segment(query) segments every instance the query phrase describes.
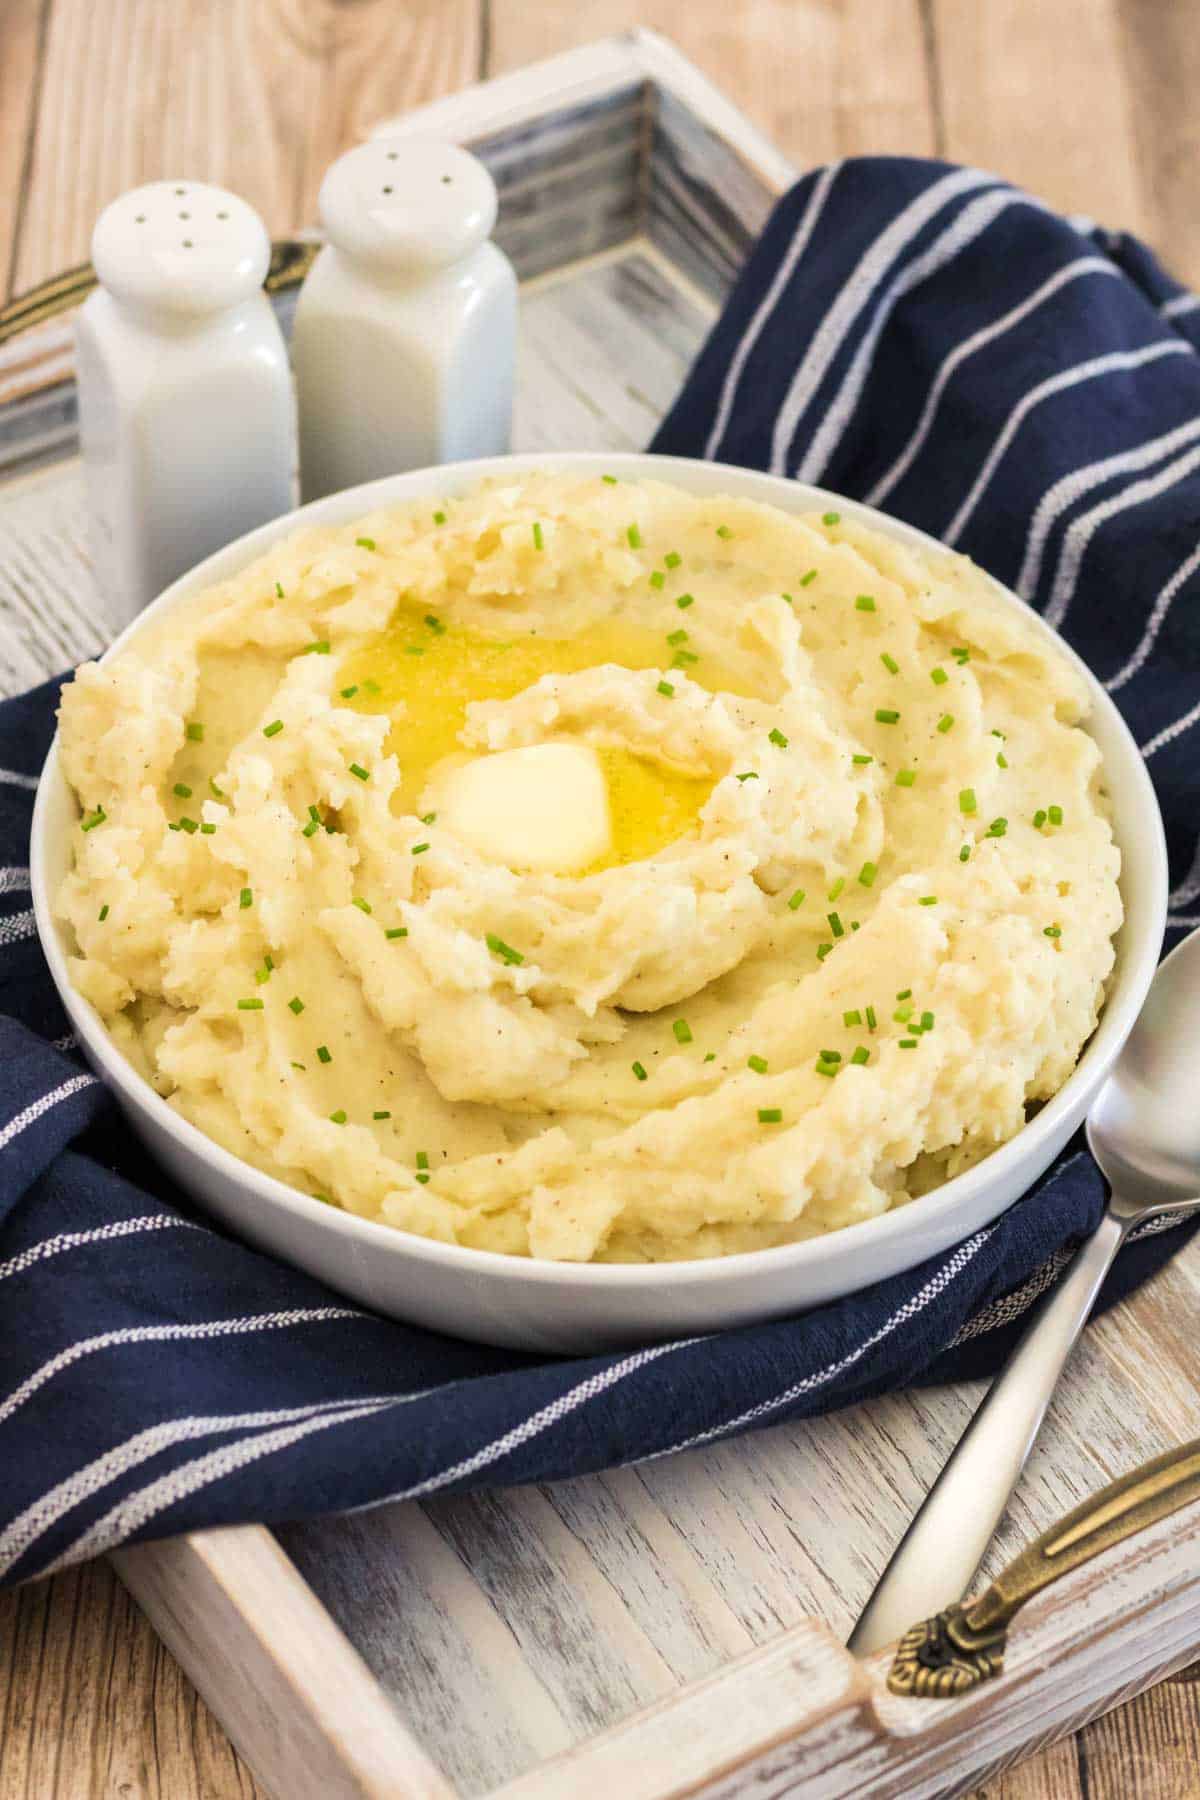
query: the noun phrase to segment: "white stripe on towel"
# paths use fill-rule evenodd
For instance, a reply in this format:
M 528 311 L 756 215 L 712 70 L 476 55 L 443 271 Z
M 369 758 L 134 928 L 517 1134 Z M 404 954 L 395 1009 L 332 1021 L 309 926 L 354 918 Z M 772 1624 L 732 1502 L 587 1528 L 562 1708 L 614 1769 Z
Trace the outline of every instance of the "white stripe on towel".
M 114 1221 L 88 1231 L 64 1233 L 37 1243 L 0 1265 L 0 1280 L 22 1273 L 29 1267 L 67 1251 L 90 1244 L 123 1238 L 136 1233 L 173 1228 L 195 1231 L 204 1228 L 167 1212 Z
M 1200 717 L 1200 701 L 1183 715 L 1140 746 L 1142 757 L 1148 759 L 1165 746 L 1184 734 Z
M 1150 655 L 1175 596 L 1200 566 L 1200 545 L 1184 561 L 1160 591 L 1155 601 L 1141 641 L 1126 663 L 1113 677 L 1104 684 L 1108 692 L 1115 692 L 1138 673 Z
M 1132 369 L 1170 355 L 1196 355 L 1190 345 L 1181 340 L 1173 339 L 1145 346 L 1137 351 L 1109 352 L 1060 372 L 1029 390 L 1014 407 L 994 443 L 970 491 L 942 537 L 950 545 L 956 543 L 1014 437 L 1027 416 L 1042 400 L 1090 380 L 1119 369 Z
M 1099 528 L 1116 515 L 1156 498 L 1200 467 L 1200 447 L 1190 451 L 1154 475 L 1123 489 L 1075 519 L 1066 532 L 1049 601 L 1044 614 L 1047 623 L 1056 629 L 1061 626 L 1074 596 L 1082 563 L 1089 544 Z
M 864 498 L 867 504 L 878 506 L 907 472 L 927 439 L 946 387 L 957 369 L 974 354 L 1018 324 L 1039 306 L 1070 282 L 1091 273 L 1112 277 L 1121 273 L 1114 265 L 1103 257 L 1083 257 L 1059 270 L 1028 297 L 991 324 L 978 330 L 948 354 L 936 374 L 916 429 L 904 451 Z
M 905 207 L 876 239 L 839 290 L 838 295 L 813 336 L 781 406 L 774 428 L 770 469 L 775 474 L 785 473 L 791 443 L 800 421 L 854 323 L 884 275 L 905 248 L 946 203 L 964 193 L 995 183 L 996 178 L 975 170 L 959 170 L 938 180 Z
M 0 1151 L 4 1148 L 33 1123 L 57 1105 L 86 1087 L 97 1085 L 95 1077 L 88 1074 L 81 1074 L 71 1078 L 49 1093 L 41 1096 L 13 1117 L 0 1131 Z
M 811 238 L 829 191 L 842 164 L 838 162 L 826 167 L 815 185 L 799 227 L 764 296 L 754 314 L 730 361 L 721 390 L 716 416 L 705 446 L 705 459 L 715 459 L 735 403 L 739 384 L 748 358 L 768 318 L 773 312 Z

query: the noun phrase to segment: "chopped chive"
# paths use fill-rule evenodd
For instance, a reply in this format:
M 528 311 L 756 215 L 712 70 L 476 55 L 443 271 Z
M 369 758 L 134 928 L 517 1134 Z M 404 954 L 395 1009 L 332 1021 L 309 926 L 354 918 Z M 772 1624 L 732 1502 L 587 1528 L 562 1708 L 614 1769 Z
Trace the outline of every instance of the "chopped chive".
M 179 823 L 180 829 L 189 835 L 194 835 L 198 829 L 198 822 L 187 816 L 181 816 Z
M 838 1064 L 824 1061 L 824 1053 L 820 1053 L 814 1065 L 815 1072 L 830 1078 L 835 1077 L 838 1072 Z
M 356 546 L 365 548 L 369 551 L 376 551 L 376 542 L 373 538 L 365 536 L 360 536 L 355 539 Z
M 862 865 L 857 878 L 860 884 L 868 888 L 873 885 L 878 872 L 877 866 L 874 862 L 868 861 Z
M 535 549 L 541 552 L 544 548 L 544 536 L 542 526 L 540 522 L 534 522 L 532 526 L 532 538 Z
M 671 666 L 681 668 L 699 661 L 699 655 L 684 649 L 676 650 Z
M 845 935 L 845 928 L 837 912 L 829 912 L 827 917 L 831 930 L 835 939 L 839 938 Z
M 918 1039 L 909 1037 L 911 1038 L 903 1038 L 898 1040 L 898 1048 L 909 1049 L 916 1048 L 918 1044 Z
M 876 722 L 887 724 L 894 724 L 899 721 L 900 715 L 899 710 L 887 708 L 877 708 L 874 715 Z
M 839 877 L 834 883 L 828 891 L 827 898 L 831 903 L 835 901 L 843 890 L 845 886 L 845 877 Z
M 439 526 L 444 525 L 446 521 L 446 514 L 443 510 L 438 510 L 433 513 L 433 522 Z
M 814 568 L 808 571 L 800 580 L 799 585 L 803 587 L 808 587 L 817 577 L 818 571 Z
M 780 748 L 785 749 L 789 748 L 789 739 L 779 728 L 773 727 L 768 735 L 770 742 Z
M 248 885 L 240 889 L 239 902 L 240 909 L 247 909 L 253 904 L 253 894 L 252 890 Z
M 855 1048 L 850 1057 L 851 1064 L 862 1066 L 868 1063 L 870 1059 L 870 1051 L 866 1046 L 860 1045 Z
M 617 485 L 617 478 L 610 474 L 602 474 L 601 479 L 605 484 L 612 485 Z
M 264 957 L 264 964 L 267 971 L 270 972 L 274 970 L 275 965 L 273 959 L 269 953 L 266 953 Z
M 328 1064 L 332 1062 L 332 1054 L 325 1045 L 319 1045 L 316 1053 L 319 1061 L 323 1064 Z
M 352 698 L 358 691 L 358 684 L 353 684 L 340 690 L 340 697 L 347 699 Z
M 747 771 L 736 774 L 736 778 L 739 782 L 743 783 L 752 779 L 760 779 L 756 771 Z
M 840 522 L 841 514 L 836 511 L 828 511 L 822 517 L 822 523 L 827 526 L 831 526 Z
M 683 1019 L 673 1020 L 672 1029 L 676 1041 L 682 1045 L 693 1041 L 693 1035 L 687 1021 Z
M 1045 809 L 1038 809 L 1033 816 L 1033 824 L 1035 828 L 1040 830 L 1047 822 L 1048 814 Z
M 177 782 L 173 788 L 173 794 L 178 797 L 186 799 L 192 797 L 193 791 L 191 787 L 181 782 Z
M 524 960 L 524 955 L 509 945 L 495 933 L 487 933 L 485 939 L 488 949 L 502 960 L 507 965 L 514 966 L 522 964 Z
M 705 1054 L 703 1060 L 705 1064 L 716 1060 L 716 1052 L 710 1052 Z
M 938 898 L 935 894 L 919 897 L 918 904 L 925 907 L 936 905 L 938 902 Z
M 645 1081 L 648 1077 L 647 1072 L 643 1064 L 639 1061 L 634 1061 L 631 1066 L 636 1079 L 640 1082 Z
M 675 646 L 687 642 L 689 638 L 689 634 L 685 628 L 679 627 L 666 635 L 666 642 L 670 645 Z
M 374 695 L 378 695 L 382 691 L 379 683 L 373 679 L 368 679 L 362 684 L 364 692 Z
M 856 766 L 867 766 L 873 762 L 873 757 L 866 754 L 855 754 L 852 758 L 852 763 Z
M 1064 816 L 1062 806 L 1055 804 L 1051 804 L 1048 809 L 1048 816 L 1050 824 L 1056 826 L 1061 826 L 1063 822 Z
M 1006 834 L 1008 821 L 1003 817 L 998 817 L 991 822 L 987 830 L 987 837 L 1000 838 Z
M 422 1185 L 428 1184 L 431 1178 L 428 1172 L 417 1172 L 415 1176 L 415 1180 Z
M 263 968 L 255 971 L 254 979 L 257 985 L 263 985 L 270 979 L 271 969 L 268 965 Z
M 415 1165 L 418 1169 L 425 1170 L 429 1169 L 429 1160 L 427 1152 L 423 1151 L 416 1151 L 415 1160 Z
M 655 571 L 650 574 L 649 581 L 651 587 L 657 590 L 662 590 L 665 586 L 666 577 L 663 571 Z
M 1003 752 L 998 752 L 996 759 L 997 766 L 1003 769 L 1007 769 L 1009 765 Z
M 195 742 L 204 742 L 205 727 L 203 723 L 194 721 L 187 724 L 185 731 L 185 735 L 188 740 Z
M 860 1009 L 852 1009 L 843 1012 L 843 1025 L 847 1028 L 862 1024 L 862 1015 Z
M 954 722 L 954 716 L 947 713 L 941 716 L 937 723 L 937 728 L 938 732 L 944 734 L 949 732 L 953 728 Z
M 877 1025 L 877 1019 L 874 1007 L 869 1005 L 864 1008 L 866 1021 L 869 1031 L 875 1032 Z
M 103 806 L 99 806 L 81 820 L 80 825 L 82 831 L 89 832 L 105 822 L 108 817 Z
M 841 1051 L 826 1049 L 821 1049 L 818 1053 L 820 1059 L 826 1062 L 836 1064 L 842 1061 Z
M 896 997 L 897 1001 L 903 1001 L 912 997 L 912 988 L 907 988 L 897 992 Z
M 663 679 L 658 682 L 657 687 L 657 692 L 668 697 L 673 697 L 675 693 L 675 688 L 671 683 Z
M 778 1108 L 760 1108 L 757 1113 L 758 1121 L 764 1124 L 782 1123 L 782 1110 Z
M 310 819 L 302 829 L 302 835 L 309 838 L 319 831 L 321 821 Z
M 372 1119 L 378 1121 L 391 1119 L 391 1110 L 375 1110 L 372 1114 Z
M 790 606 L 794 604 L 794 597 L 790 594 L 786 592 L 781 592 L 781 599 Z
M 730 528 L 723 524 L 716 528 L 716 535 L 720 538 L 724 540 L 731 538 L 733 534 Z
M 437 816 L 436 810 L 428 813 L 421 815 L 421 822 L 430 825 L 436 822 Z
M 920 1021 L 922 1031 L 927 1032 L 933 1029 L 935 1022 L 935 1016 L 932 1011 L 926 1010 L 922 1012 Z
M 390 941 L 405 938 L 408 934 L 408 928 L 402 927 L 396 927 L 385 929 L 385 938 Z
M 943 685 L 947 683 L 949 678 L 948 674 L 944 668 L 940 666 L 935 666 L 930 672 L 930 679 L 936 685 Z
M 895 1009 L 892 1016 L 894 1021 L 905 1025 L 910 1019 L 915 1009 L 912 1001 L 906 1001 Z
M 347 1121 L 347 1114 L 345 1110 L 339 1108 L 329 1115 L 331 1121 L 338 1125 L 344 1125 Z
M 973 788 L 963 788 L 958 795 L 959 808 L 962 813 L 969 815 L 977 812 L 977 798 Z
M 208 783 L 211 792 L 216 799 L 223 800 L 226 798 L 224 791 L 220 789 L 214 779 L 210 777 Z
M 817 946 L 816 954 L 818 961 L 823 961 L 827 955 L 831 952 L 834 947 L 833 942 L 823 942 Z
M 371 904 L 364 898 L 357 896 L 352 899 L 353 905 L 365 914 L 370 915 L 373 910 Z
M 305 1009 L 305 1004 L 299 996 L 293 996 L 287 1003 L 290 1010 L 298 1017 Z
M 436 635 L 444 635 L 446 628 L 439 617 L 431 613 L 424 615 L 423 623 Z
M 1044 929 L 1043 935 L 1052 939 L 1057 938 L 1061 936 L 1061 928 L 1057 925 L 1050 925 Z
M 179 824 L 176 822 L 169 822 L 167 827 L 170 832 L 179 832 L 180 828 Z
M 788 909 L 792 911 L 798 910 L 804 903 L 806 896 L 805 890 L 801 889 L 796 889 L 790 897 L 787 903 Z
M 880 653 L 880 660 L 888 671 L 894 675 L 899 673 L 899 663 L 887 652 Z
M 420 855 L 428 851 L 430 847 L 430 843 L 426 841 L 411 847 L 411 854 L 414 856 Z
M 768 1061 L 758 1055 L 750 1055 L 747 1060 L 747 1066 L 753 1071 L 760 1074 L 765 1074 L 768 1070 Z
M 106 902 L 100 909 L 98 915 L 98 922 L 104 922 L 109 914 L 109 906 Z
M 643 547 L 643 541 L 638 524 L 635 522 L 628 527 L 626 534 L 628 542 L 631 548 L 635 549 L 639 549 Z
M 675 603 L 678 608 L 683 610 L 694 604 L 694 596 L 689 593 L 685 593 L 677 598 Z
M 992 728 L 990 734 L 991 735 L 1005 741 L 1007 738 L 1007 734 L 999 728 Z
M 959 860 L 963 863 L 969 862 L 970 858 L 970 845 L 965 843 L 961 847 L 959 853 Z
M 237 1010 L 253 1011 L 263 1010 L 265 1004 L 263 1000 L 259 998 L 244 998 L 237 1001 Z
M 897 772 L 894 785 L 907 788 L 911 788 L 915 783 L 916 777 L 916 771 L 911 769 L 902 769 Z
M 426 647 L 418 645 L 407 645 L 405 648 L 405 653 L 414 656 L 424 656 Z
M 276 719 L 266 727 L 262 729 L 264 737 L 271 738 L 279 734 L 284 728 L 284 722 L 280 719 Z
M 330 644 L 328 640 L 316 640 L 306 646 L 302 654 L 330 654 Z
M 302 1072 L 306 1072 L 306 1065 L 300 1062 L 292 1060 L 290 1064 L 291 1067 Z
M 952 648 L 951 653 L 961 667 L 970 660 L 970 652 L 969 647 L 963 646 Z
M 360 780 L 366 782 L 369 778 L 369 774 L 367 770 L 357 763 L 351 763 L 348 767 L 350 773 Z
M 673 569 L 679 566 L 683 560 L 679 552 L 671 551 L 664 556 L 664 564 L 667 569 Z
M 866 612 L 876 612 L 876 602 L 873 596 L 865 594 L 859 594 L 855 600 L 855 609 Z
M 275 586 L 276 596 L 281 599 L 285 597 L 283 589 L 280 582 L 276 579 Z

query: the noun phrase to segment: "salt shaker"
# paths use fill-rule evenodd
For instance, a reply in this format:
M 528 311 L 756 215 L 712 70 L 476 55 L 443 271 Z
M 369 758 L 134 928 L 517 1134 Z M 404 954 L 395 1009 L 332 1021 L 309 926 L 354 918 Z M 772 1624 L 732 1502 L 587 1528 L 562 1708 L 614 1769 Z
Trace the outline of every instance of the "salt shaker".
M 92 260 L 101 286 L 85 302 L 75 323 L 81 443 L 86 471 L 96 575 L 109 603 L 111 623 L 126 623 L 171 581 L 210 553 L 294 505 L 295 415 L 286 347 L 263 283 L 271 245 L 257 212 L 235 195 L 213 186 L 181 180 L 156 182 L 126 193 L 102 212 L 92 239 Z
M 342 156 L 326 173 L 319 195 L 319 212 L 328 240 L 303 284 L 295 317 L 292 350 L 299 410 L 302 490 L 305 500 L 398 471 L 503 452 L 509 447 L 516 343 L 516 281 L 509 261 L 488 238 L 498 212 L 495 185 L 482 164 L 462 148 L 411 136 L 369 141 Z

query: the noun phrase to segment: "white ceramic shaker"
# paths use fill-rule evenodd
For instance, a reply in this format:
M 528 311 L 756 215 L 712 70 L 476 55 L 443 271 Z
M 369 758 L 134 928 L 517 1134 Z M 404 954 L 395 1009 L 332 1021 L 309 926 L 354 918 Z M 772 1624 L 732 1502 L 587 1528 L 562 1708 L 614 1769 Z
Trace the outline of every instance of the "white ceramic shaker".
M 306 500 L 398 471 L 504 452 L 510 445 L 518 296 L 511 264 L 489 238 L 498 211 L 495 184 L 481 163 L 462 148 L 425 139 L 394 137 L 371 141 L 343 155 L 326 173 L 319 195 L 319 213 L 328 239 L 301 289 L 294 325 L 292 351 L 299 409 L 302 494 Z
M 269 263 L 270 242 L 259 215 L 240 198 L 218 187 L 183 180 L 155 182 L 127 193 L 102 212 L 92 238 L 92 259 L 101 286 L 85 302 L 75 323 L 81 443 L 86 470 L 96 577 L 109 603 L 111 623 L 126 623 L 168 584 L 207 555 L 294 505 L 295 414 L 286 347 L 262 283 Z

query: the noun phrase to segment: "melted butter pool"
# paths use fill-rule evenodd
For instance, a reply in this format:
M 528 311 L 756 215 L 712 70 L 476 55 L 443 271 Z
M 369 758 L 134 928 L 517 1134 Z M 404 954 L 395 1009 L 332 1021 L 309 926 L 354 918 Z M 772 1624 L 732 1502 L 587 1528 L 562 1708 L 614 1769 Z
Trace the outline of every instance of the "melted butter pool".
M 386 630 L 345 660 L 337 674 L 337 689 L 356 710 L 393 715 L 386 749 L 397 756 L 403 776 L 394 801 L 397 811 L 414 811 L 432 769 L 446 757 L 463 752 L 459 737 L 471 701 L 511 699 L 544 675 L 574 673 L 608 662 L 633 670 L 658 667 L 669 671 L 674 652 L 662 633 L 621 620 L 605 620 L 562 640 L 531 632 L 495 638 L 402 605 Z M 619 748 L 597 750 L 607 783 L 612 827 L 612 850 L 591 866 L 595 870 L 652 857 L 693 828 L 714 782 L 675 771 Z M 700 661 L 688 667 L 689 677 L 712 689 Z

